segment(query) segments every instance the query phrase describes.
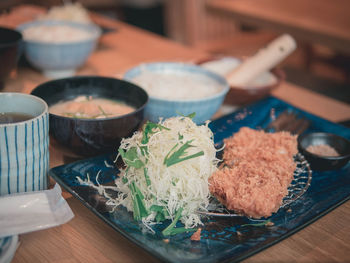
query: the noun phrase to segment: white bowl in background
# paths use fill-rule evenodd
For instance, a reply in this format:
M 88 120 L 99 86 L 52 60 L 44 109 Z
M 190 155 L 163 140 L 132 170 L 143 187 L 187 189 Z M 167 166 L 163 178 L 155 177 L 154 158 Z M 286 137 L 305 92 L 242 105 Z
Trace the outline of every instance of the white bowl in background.
M 24 53 L 28 61 L 36 68 L 43 72 L 44 75 L 50 78 L 60 78 L 74 75 L 77 68 L 83 65 L 87 59 L 94 50 L 101 34 L 100 28 L 93 24 L 88 24 L 88 25 L 64 21 L 55 21 L 39 20 L 20 25 L 17 29 L 22 32 L 24 41 Z M 66 39 L 49 40 L 45 39 L 49 33 L 53 36 L 52 32 L 46 32 L 46 36 L 43 35 L 42 39 L 25 38 L 25 30 L 34 27 L 42 27 L 42 26 L 54 28 L 58 26 L 67 26 L 76 30 L 80 30 L 91 35 L 91 37 L 79 39 L 76 38 L 69 42 L 69 37 Z
M 125 73 L 124 78 L 144 88 L 149 95 L 149 102 L 145 110 L 145 118 L 157 123 L 160 118 L 169 118 L 180 114 L 187 115 L 195 112 L 196 114 L 193 120 L 197 123 L 202 123 L 211 118 L 218 110 L 222 104 L 230 87 L 224 77 L 196 65 L 176 62 L 155 62 L 153 63 L 145 63 L 137 66 L 129 70 Z

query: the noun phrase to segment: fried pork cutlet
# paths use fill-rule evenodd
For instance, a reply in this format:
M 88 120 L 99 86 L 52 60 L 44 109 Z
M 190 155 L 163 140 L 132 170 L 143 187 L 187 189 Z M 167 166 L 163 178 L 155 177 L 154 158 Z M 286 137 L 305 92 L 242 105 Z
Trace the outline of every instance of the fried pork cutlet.
M 217 171 L 209 178 L 209 187 L 212 194 L 228 209 L 255 218 L 268 217 L 278 210 L 282 202 L 283 197 L 287 195 L 287 189 L 293 178 L 296 167 L 293 157 L 297 152 L 297 142 L 296 137 L 287 132 L 267 133 L 243 127 L 234 136 L 224 140 L 225 146 L 223 157 L 224 163 L 224 168 Z

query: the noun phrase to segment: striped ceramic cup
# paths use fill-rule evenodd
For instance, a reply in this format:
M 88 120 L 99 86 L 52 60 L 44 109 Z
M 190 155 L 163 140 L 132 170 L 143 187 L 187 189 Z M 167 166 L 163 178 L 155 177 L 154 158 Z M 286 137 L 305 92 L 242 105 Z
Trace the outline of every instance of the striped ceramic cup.
M 49 166 L 49 118 L 48 107 L 45 101 L 35 96 L 21 93 L 0 93 L 0 195 L 5 195 L 19 192 L 43 190 L 47 188 L 47 177 Z

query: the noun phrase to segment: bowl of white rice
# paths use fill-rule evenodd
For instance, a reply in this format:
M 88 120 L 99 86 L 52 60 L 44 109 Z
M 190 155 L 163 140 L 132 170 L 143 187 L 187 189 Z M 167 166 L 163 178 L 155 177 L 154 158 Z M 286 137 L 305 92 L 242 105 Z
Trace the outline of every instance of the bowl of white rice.
M 101 33 L 100 28 L 93 24 L 84 24 L 66 21 L 39 20 L 20 25 L 17 29 L 22 32 L 24 43 L 24 53 L 30 64 L 42 72 L 46 77 L 53 78 L 60 78 L 74 75 L 77 69 L 84 64 L 95 48 Z
M 145 89 L 149 96 L 149 102 L 145 110 L 145 117 L 151 121 L 158 122 L 160 118 L 167 118 L 180 115 L 188 115 L 195 112 L 194 122 L 198 123 L 202 123 L 211 118 L 218 110 L 222 104 L 229 89 L 226 79 L 219 75 L 196 65 L 176 62 L 155 62 L 153 63 L 145 63 L 132 68 L 125 73 L 124 78 L 140 86 Z

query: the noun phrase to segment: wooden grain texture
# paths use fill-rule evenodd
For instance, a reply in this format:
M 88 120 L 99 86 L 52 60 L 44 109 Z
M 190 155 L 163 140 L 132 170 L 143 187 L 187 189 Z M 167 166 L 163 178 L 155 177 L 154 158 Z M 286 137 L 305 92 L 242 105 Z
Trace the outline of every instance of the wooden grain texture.
M 200 48 L 210 46 L 214 42 L 227 42 L 229 39 L 232 44 L 231 35 L 235 35 L 237 32 L 237 26 L 233 19 L 229 17 L 210 13 L 207 12 L 206 7 L 206 0 L 172 0 L 170 1 L 165 1 L 165 15 L 164 17 L 167 36 L 176 41 L 196 48 Z
M 67 200 L 75 215 L 74 219 L 64 225 L 41 231 L 20 235 L 20 244 L 12 263 L 52 262 L 56 263 L 91 262 L 158 262 L 154 257 L 125 238 L 111 228 L 68 193 L 64 192 L 63 195 Z M 102 25 L 118 28 L 116 32 L 104 36 L 97 51 L 91 56 L 86 64 L 79 70 L 77 74 L 95 74 L 111 76 L 120 75 L 129 67 L 145 61 L 163 60 L 198 61 L 209 55 L 199 51 L 190 49 L 165 39 L 124 24 L 98 16 L 94 16 L 95 21 Z M 347 202 L 299 232 L 269 248 L 247 259 L 246 262 L 345 262 L 349 261 L 350 241 L 350 202 Z M 332 121 L 337 121 L 350 118 L 350 106 L 288 83 L 284 83 L 274 91 L 274 95 L 296 106 Z M 20 67 L 5 84 L 5 91 L 29 92 L 37 85 L 47 80 L 40 73 L 29 67 Z M 61 153 L 50 147 L 50 166 L 54 167 L 71 161 L 64 158 Z M 9 20 L 5 20 L 0 17 L 0 24 L 9 21 L 24 21 L 24 14 L 30 14 L 33 18 L 33 13 L 37 13 L 37 9 L 27 9 L 23 7 L 18 11 L 20 18 L 13 17 Z
M 350 9 L 350 1 L 346 0 L 320 0 L 316 1 L 312 0 L 295 0 L 291 1 L 269 0 L 209 0 L 208 5 L 209 9 L 225 13 L 235 18 L 237 22 L 241 22 L 263 28 L 275 30 L 281 33 L 289 33 L 298 39 L 313 43 L 323 44 L 338 51 L 350 54 L 350 17 L 348 13 Z

